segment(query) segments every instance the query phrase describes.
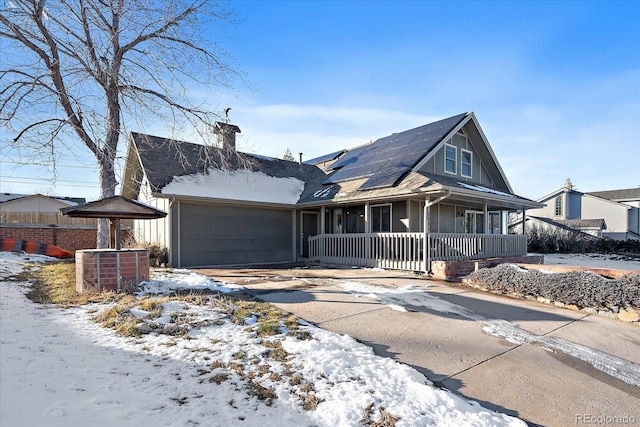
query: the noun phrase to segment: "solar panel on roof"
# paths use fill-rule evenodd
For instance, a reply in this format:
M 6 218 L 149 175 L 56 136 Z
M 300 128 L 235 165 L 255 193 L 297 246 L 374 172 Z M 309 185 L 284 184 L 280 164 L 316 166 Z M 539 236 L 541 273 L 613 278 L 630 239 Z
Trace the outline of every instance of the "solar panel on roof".
M 405 174 L 407 168 L 401 167 L 399 168 L 388 169 L 382 172 L 376 174 L 370 178 L 362 185 L 357 189 L 361 190 L 365 190 L 377 188 L 381 188 L 393 186 L 400 177 Z
M 318 157 L 305 161 L 302 163 L 313 165 L 317 165 L 317 164 L 332 160 L 336 158 L 346 151 L 346 150 L 343 149 L 335 152 Z
M 332 169 L 337 170 L 323 184 L 328 184 L 362 178 L 370 177 L 359 189 L 378 188 L 392 186 L 416 164 L 466 117 L 465 113 L 416 128 L 381 138 L 369 145 L 357 148 L 346 153 L 332 165 Z

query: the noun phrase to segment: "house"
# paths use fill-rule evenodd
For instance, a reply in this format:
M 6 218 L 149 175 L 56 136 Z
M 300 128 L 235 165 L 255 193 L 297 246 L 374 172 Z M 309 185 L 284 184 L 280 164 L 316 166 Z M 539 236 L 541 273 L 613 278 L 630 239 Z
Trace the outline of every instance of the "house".
M 0 211 L 8 217 L 10 212 L 14 213 L 19 212 L 36 214 L 49 213 L 58 214 L 59 209 L 78 205 L 86 202 L 84 198 L 63 197 L 52 197 L 39 194 L 30 195 L 9 193 L 0 193 Z
M 546 219 L 546 223 L 557 223 L 582 232 L 598 237 L 603 237 L 618 240 L 640 240 L 640 187 L 608 191 L 588 192 L 580 192 L 570 186 L 565 186 L 537 200 L 547 206 L 527 211 L 527 218 Z
M 67 197 L 55 197 L 38 194 L 27 195 L 23 194 L 0 193 L 0 238 L 6 238 L 42 242 L 60 247 L 69 250 L 92 248 L 96 247 L 96 225 L 86 221 L 66 218 L 61 215 L 60 209 L 79 205 L 85 203 L 85 198 Z
M 393 134 L 358 147 L 338 151 L 303 163 L 276 159 L 235 151 L 235 134 L 241 131 L 238 127 L 220 122 L 215 126 L 219 141 L 217 148 L 136 133 L 131 133 L 122 194 L 169 213 L 165 219 L 135 223 L 137 239 L 165 245 L 169 249 L 171 265 L 190 266 L 290 262 L 301 258 L 334 263 L 425 271 L 431 270 L 433 261 L 471 259 L 526 255 L 526 238 L 522 235 L 508 235 L 507 216 L 509 212 L 542 207 L 540 203 L 519 196 L 514 193 L 474 113 L 464 113 L 413 129 Z

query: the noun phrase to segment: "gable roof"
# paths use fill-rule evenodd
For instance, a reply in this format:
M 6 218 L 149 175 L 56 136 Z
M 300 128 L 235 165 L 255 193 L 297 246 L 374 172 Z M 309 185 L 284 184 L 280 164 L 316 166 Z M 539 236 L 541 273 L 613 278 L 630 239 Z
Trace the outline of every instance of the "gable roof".
M 31 195 L 8 193 L 0 193 L 0 203 L 10 202 L 15 200 L 41 197 L 50 199 L 55 200 L 64 204 L 71 206 L 86 203 L 86 198 L 68 197 L 64 197 L 48 196 L 40 194 L 29 194 Z
M 152 192 L 158 195 L 163 194 L 163 190 L 178 177 L 182 177 L 190 175 L 198 175 L 206 176 L 211 168 L 229 171 L 246 171 L 263 174 L 273 178 L 294 178 L 301 181 L 305 184 L 300 197 L 306 197 L 308 193 L 314 192 L 326 176 L 317 166 L 268 157 L 228 150 L 221 148 L 197 144 L 137 133 L 132 133 L 128 158 L 128 163 L 132 161 L 137 162 L 140 169 L 146 176 Z M 137 188 L 123 188 L 123 194 L 131 198 L 137 198 L 140 184 L 140 175 L 135 180 L 136 171 L 128 170 L 126 174 L 125 181 L 128 186 L 132 181 Z
M 536 201 L 543 202 L 547 201 L 561 194 L 562 193 L 573 193 L 581 195 L 584 194 L 576 190 L 565 187 L 562 187 L 538 199 Z
M 623 189 L 603 191 L 589 192 L 585 193 L 590 195 L 606 199 L 613 201 L 633 201 L 640 200 L 640 186 L 635 188 Z
M 221 201 L 313 206 L 369 200 L 397 199 L 418 194 L 449 197 L 453 200 L 471 200 L 480 205 L 486 201 L 496 208 L 525 209 L 543 207 L 541 204 L 514 194 L 496 158 L 473 113 L 465 113 L 379 139 L 372 143 L 346 150 L 337 151 L 302 163 L 295 162 L 137 133 L 131 135 L 121 195 L 136 199 L 139 195 L 143 176 L 145 176 L 152 192 L 157 197 L 177 196 L 216 199 Z M 499 183 L 495 189 L 451 177 L 427 173 L 420 168 L 445 142 L 463 127 L 467 132 L 471 132 L 491 165 L 491 171 Z M 252 189 L 247 188 L 248 179 L 256 183 Z
M 435 147 L 441 142 L 467 117 L 467 112 L 458 115 L 405 131 L 387 136 L 379 139 L 370 144 L 356 148 L 345 153 L 328 168 L 334 171 L 323 184 L 331 184 L 363 178 L 367 178 L 359 188 L 363 189 L 370 189 L 392 187 L 415 166 Z

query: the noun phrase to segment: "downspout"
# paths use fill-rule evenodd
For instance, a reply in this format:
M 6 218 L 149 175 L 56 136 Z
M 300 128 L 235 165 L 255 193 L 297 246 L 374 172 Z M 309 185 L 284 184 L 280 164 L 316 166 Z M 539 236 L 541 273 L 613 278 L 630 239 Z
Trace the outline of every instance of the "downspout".
M 424 269 L 425 274 L 431 274 L 431 251 L 429 235 L 430 207 L 438 203 L 447 198 L 451 195 L 451 190 L 447 190 L 446 194 L 432 201 L 431 202 L 429 196 L 426 197 L 423 216 L 424 214 L 423 224 L 424 222 L 424 238 L 426 251 L 423 255 Z

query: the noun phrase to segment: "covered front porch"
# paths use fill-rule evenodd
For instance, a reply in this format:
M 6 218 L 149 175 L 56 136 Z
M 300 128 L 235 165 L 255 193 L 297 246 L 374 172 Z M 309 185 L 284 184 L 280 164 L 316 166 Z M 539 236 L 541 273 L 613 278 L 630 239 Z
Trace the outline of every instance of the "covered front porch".
M 428 272 L 433 272 L 433 262 L 470 261 L 505 258 L 513 259 L 527 256 L 527 236 L 519 235 L 439 233 L 356 233 L 354 234 L 321 234 L 309 238 L 309 260 L 332 264 Z M 441 263 L 436 270 L 447 270 Z M 449 278 L 449 274 L 445 274 L 443 278 Z
M 523 234 L 508 234 L 507 220 L 509 212 L 527 209 L 526 204 L 510 195 L 490 193 L 472 188 L 458 188 L 456 193 L 446 189 L 404 198 L 371 201 L 367 200 L 360 204 L 352 203 L 322 207 L 316 215 L 303 215 L 302 222 L 318 219 L 317 229 L 321 232 L 304 236 L 302 242 L 303 249 L 309 260 L 332 264 L 417 271 L 428 273 L 443 272 L 440 278 L 449 278 L 446 265 L 466 265 L 462 270 L 467 271 L 474 262 L 523 262 L 536 263 L 540 261 L 527 258 L 527 237 Z

